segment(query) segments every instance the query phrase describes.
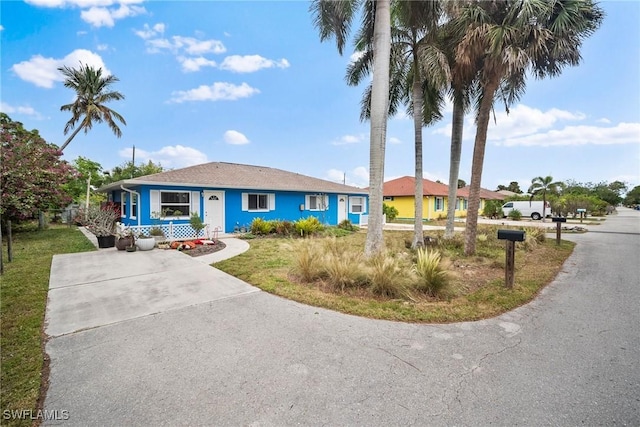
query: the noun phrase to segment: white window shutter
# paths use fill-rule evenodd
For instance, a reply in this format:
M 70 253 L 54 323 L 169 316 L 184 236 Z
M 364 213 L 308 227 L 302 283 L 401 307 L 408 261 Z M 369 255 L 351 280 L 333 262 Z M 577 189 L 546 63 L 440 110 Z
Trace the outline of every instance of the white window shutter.
M 124 213 L 125 211 L 126 200 L 127 194 L 126 192 L 121 192 L 120 205 L 120 207 L 121 217 L 125 217 Z
M 248 193 L 242 193 L 242 211 L 248 211 Z
M 362 202 L 362 212 L 366 214 L 367 212 L 367 207 L 368 199 L 367 197 L 363 197 L 361 198 Z
M 156 212 L 160 215 L 160 218 L 162 216 L 160 204 L 160 192 L 157 190 L 150 190 L 150 216 L 153 217 L 153 213 Z
M 275 198 L 275 193 L 269 193 L 268 198 L 269 198 L 269 202 L 268 209 L 270 210 L 274 210 L 276 209 Z
M 196 212 L 199 216 L 201 215 L 200 210 L 200 192 L 198 191 L 192 191 L 191 194 L 191 208 L 192 212 Z M 190 212 L 189 215 L 190 217 Z
M 305 210 L 309 210 L 310 208 L 310 197 L 309 195 L 305 195 Z
M 324 195 L 323 197 L 324 201 L 324 205 L 325 209 L 323 210 L 329 210 L 329 197 L 328 195 Z

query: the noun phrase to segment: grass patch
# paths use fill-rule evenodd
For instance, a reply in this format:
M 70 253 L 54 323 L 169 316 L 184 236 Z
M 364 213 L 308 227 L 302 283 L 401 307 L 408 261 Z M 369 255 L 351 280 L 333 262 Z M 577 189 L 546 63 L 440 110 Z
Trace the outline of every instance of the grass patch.
M 301 259 L 296 255 L 300 249 L 298 242 L 292 239 L 257 239 L 250 241 L 250 250 L 236 257 L 214 264 L 218 268 L 268 292 L 303 303 L 342 312 L 366 317 L 399 321 L 440 323 L 477 320 L 492 317 L 513 309 L 532 300 L 542 288 L 552 281 L 575 246 L 572 242 L 564 241 L 557 247 L 553 239 L 526 245 L 518 243 L 516 254 L 516 274 L 514 287 L 511 291 L 504 287 L 504 242 L 496 239 L 497 227 L 481 226 L 479 231 L 488 237 L 477 243 L 477 256 L 466 257 L 462 254 L 461 235 L 450 241 L 442 240 L 442 232 L 429 232 L 437 241 L 436 245 L 442 256 L 443 265 L 447 266 L 448 287 L 444 297 L 433 297 L 427 296 L 403 298 L 388 292 L 369 292 L 358 286 L 338 288 L 328 285 L 325 277 L 310 282 L 292 273 L 298 262 L 303 262 L 309 277 L 316 276 L 313 262 L 322 254 L 310 253 Z M 415 253 L 405 247 L 405 240 L 410 240 L 413 232 L 397 231 L 385 231 L 385 241 L 388 252 L 406 260 L 415 259 Z M 355 251 L 363 249 L 366 233 L 363 231 L 339 238 L 344 246 Z M 378 266 L 380 281 L 376 282 L 385 289 L 389 289 L 389 283 L 384 281 L 388 275 L 384 270 L 396 270 L 395 266 L 388 261 Z M 332 250 L 330 244 L 323 249 L 326 253 Z M 398 274 L 398 280 L 403 280 L 402 274 Z
M 33 410 L 35 414 L 40 388 L 44 360 L 42 336 L 52 256 L 58 254 L 90 251 L 96 249 L 76 227 L 53 226 L 47 230 L 13 233 L 13 262 L 7 262 L 6 242 L 3 242 L 3 258 L 5 271 L 1 277 L 0 296 L 0 311 L 1 315 L 0 342 L 2 350 L 1 359 L 1 383 L 0 406 L 1 410 Z M 3 425 L 20 426 L 32 425 L 31 420 L 3 420 Z

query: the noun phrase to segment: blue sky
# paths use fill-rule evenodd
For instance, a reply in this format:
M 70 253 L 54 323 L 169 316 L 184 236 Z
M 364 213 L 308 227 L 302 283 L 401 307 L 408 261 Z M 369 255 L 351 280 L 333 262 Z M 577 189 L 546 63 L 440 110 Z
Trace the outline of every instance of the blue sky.
M 359 104 L 364 87 L 347 87 L 344 77 L 352 46 L 340 57 L 333 42 L 321 43 L 309 12 L 309 2 L 295 1 L 210 1 L 31 0 L 24 2 L 2 0 L 0 4 L 1 110 L 30 129 L 37 129 L 47 141 L 61 145 L 66 138 L 62 131 L 70 115 L 58 108 L 73 101 L 73 93 L 62 85 L 62 76 L 55 70 L 62 65 L 76 66 L 81 62 L 103 67 L 121 80 L 113 87 L 127 98 L 109 105 L 128 120 L 120 140 L 104 124 L 95 126 L 87 135 L 80 133 L 64 152 L 68 161 L 84 155 L 109 169 L 131 159 L 132 146 L 136 146 L 136 162 L 151 160 L 171 169 L 212 161 L 235 162 L 273 167 L 336 181 L 362 186 L 368 185 L 369 124 L 359 122 Z M 525 191 L 533 177 L 551 175 L 557 180 L 592 182 L 623 180 L 634 186 L 640 184 L 640 1 L 605 1 L 600 3 L 607 15 L 601 28 L 584 43 L 582 64 L 553 79 L 528 81 L 527 92 L 507 117 L 501 104 L 495 106 L 496 122 L 490 124 L 482 184 L 488 189 L 517 180 Z M 385 172 L 386 180 L 414 173 L 412 120 L 403 114 L 389 120 Z M 424 177 L 448 182 L 451 115 L 449 109 L 441 122 L 424 129 Z M 460 178 L 469 182 L 475 129 L 472 115 L 466 119 Z

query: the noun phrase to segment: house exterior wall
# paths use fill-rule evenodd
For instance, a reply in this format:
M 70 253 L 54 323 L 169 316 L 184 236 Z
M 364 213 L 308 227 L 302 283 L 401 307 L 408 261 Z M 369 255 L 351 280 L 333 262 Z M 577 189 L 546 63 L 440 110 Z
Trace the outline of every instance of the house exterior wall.
M 140 199 L 137 203 L 137 211 L 135 217 L 131 209 L 131 194 L 123 190 L 114 190 L 109 193 L 109 200 L 120 204 L 124 201 L 123 215 L 121 219 L 122 223 L 129 226 L 161 226 L 165 230 L 170 222 L 174 225 L 189 224 L 191 212 L 197 212 L 204 222 L 205 216 L 205 201 L 203 197 L 203 191 L 219 191 L 224 192 L 224 228 L 223 232 L 230 233 L 240 226 L 249 226 L 255 218 L 262 218 L 266 220 L 285 220 L 294 221 L 314 215 L 322 223 L 332 225 L 338 225 L 338 194 L 326 193 L 326 208 L 321 210 L 311 210 L 308 196 L 320 196 L 320 193 L 310 192 L 273 191 L 240 189 L 164 186 L 151 186 L 145 185 L 127 188 L 138 193 Z M 152 214 L 160 211 L 159 204 L 159 191 L 174 192 L 188 192 L 190 196 L 189 205 L 189 212 L 185 212 L 179 217 L 154 218 Z M 349 200 L 353 201 L 357 198 L 363 198 L 364 204 L 362 213 L 352 212 L 352 203 L 346 203 L 347 210 L 346 217 L 356 226 L 360 221 L 360 214 L 368 214 L 368 196 L 364 193 L 356 195 L 346 195 Z M 268 209 L 257 211 L 248 210 L 247 199 L 247 194 L 266 195 L 268 200 Z
M 446 218 L 448 206 L 448 197 L 444 196 L 423 196 L 423 219 L 428 220 L 436 220 L 439 218 Z M 384 201 L 385 204 L 395 207 L 398 211 L 398 219 L 414 219 L 415 211 L 414 196 L 393 196 L 393 200 L 391 200 L 387 197 Z M 467 210 L 464 205 L 464 202 L 460 202 L 462 203 L 461 209 L 455 209 L 455 217 L 463 217 L 467 215 Z M 441 199 L 437 203 L 436 199 Z

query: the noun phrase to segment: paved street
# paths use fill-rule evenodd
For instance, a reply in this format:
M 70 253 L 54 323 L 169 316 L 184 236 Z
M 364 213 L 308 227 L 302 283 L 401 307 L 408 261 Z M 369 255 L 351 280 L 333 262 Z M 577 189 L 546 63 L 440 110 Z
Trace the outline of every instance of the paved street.
M 179 253 L 194 264 L 194 272 L 187 274 L 188 265 L 156 272 L 155 278 L 181 284 L 184 302 L 169 304 L 178 290 L 168 287 L 150 297 L 142 297 L 145 304 L 158 304 L 155 310 L 139 309 L 119 291 L 119 301 L 109 301 L 105 285 L 122 290 L 123 277 L 113 277 L 114 282 L 89 282 L 73 286 L 89 301 L 94 293 L 104 299 L 91 310 L 124 304 L 123 312 L 135 314 L 82 327 L 59 324 L 68 295 L 54 294 L 78 272 L 54 263 L 69 260 L 53 258 L 47 332 L 53 336 L 45 347 L 51 358 L 51 375 L 45 410 L 68 410 L 69 420 L 47 424 L 119 426 L 130 425 L 244 425 L 259 426 L 312 425 L 547 426 L 640 425 L 640 211 L 622 210 L 586 234 L 566 236 L 579 244 L 559 275 L 534 302 L 499 317 L 483 321 L 442 325 L 417 325 L 365 319 L 302 305 L 244 286 L 220 272 Z M 236 291 L 229 294 L 223 284 L 230 283 Z M 118 272 L 117 263 L 108 268 Z

